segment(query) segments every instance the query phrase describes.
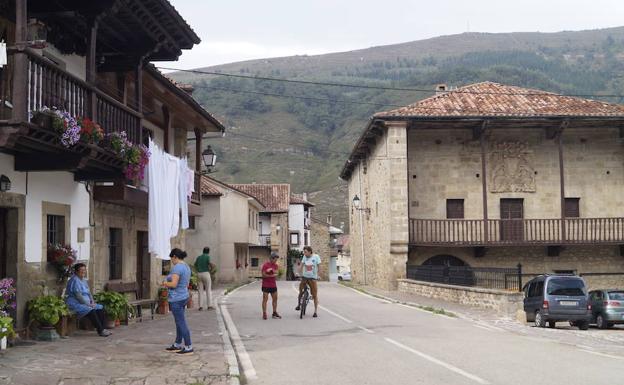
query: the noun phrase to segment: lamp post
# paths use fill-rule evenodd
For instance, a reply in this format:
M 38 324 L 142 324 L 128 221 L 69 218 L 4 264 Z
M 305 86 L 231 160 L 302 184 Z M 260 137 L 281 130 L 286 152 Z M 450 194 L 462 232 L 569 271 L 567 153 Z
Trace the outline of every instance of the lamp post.
M 217 171 L 212 168 L 214 167 L 216 163 L 216 159 L 217 155 L 216 154 L 212 149 L 210 145 L 208 145 L 206 149 L 202 152 L 202 157 L 205 167 L 206 165 L 206 169 L 203 173 L 204 175 L 207 174 L 212 173 Z
M 364 285 L 368 284 L 367 283 L 367 279 L 366 260 L 364 246 L 363 221 L 362 211 L 366 212 L 368 216 L 370 213 L 370 208 L 361 208 L 361 201 L 357 194 L 353 197 L 352 203 L 354 208 L 359 211 L 360 236 L 361 244 L 362 262 L 364 277 Z

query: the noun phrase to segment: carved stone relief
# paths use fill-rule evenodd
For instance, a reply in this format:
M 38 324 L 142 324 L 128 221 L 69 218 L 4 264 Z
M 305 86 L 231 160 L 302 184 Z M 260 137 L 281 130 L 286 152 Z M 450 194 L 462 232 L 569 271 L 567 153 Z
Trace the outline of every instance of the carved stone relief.
M 535 192 L 535 171 L 532 164 L 532 154 L 527 143 L 523 142 L 501 142 L 492 144 L 490 150 L 489 163 L 490 177 L 489 188 L 492 193 L 514 192 Z

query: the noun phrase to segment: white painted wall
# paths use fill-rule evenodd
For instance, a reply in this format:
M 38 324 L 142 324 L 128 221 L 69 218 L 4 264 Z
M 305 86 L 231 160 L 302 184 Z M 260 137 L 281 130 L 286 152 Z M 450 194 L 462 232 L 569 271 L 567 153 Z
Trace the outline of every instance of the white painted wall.
M 262 235 L 270 235 L 271 233 L 271 219 L 270 215 L 265 215 L 261 214 L 259 217 L 260 224 L 259 229 L 259 234 Z
M 88 260 L 90 256 L 89 209 L 89 196 L 84 184 L 75 182 L 72 173 L 66 172 L 33 172 L 27 173 L 14 171 L 14 163 L 13 156 L 0 153 L 0 173 L 8 176 L 11 181 L 11 192 L 26 195 L 25 220 L 25 256 L 26 262 L 44 262 L 47 256 L 42 254 L 42 244 L 44 237 L 42 219 L 42 201 L 71 205 L 70 230 L 69 238 L 72 247 L 78 251 L 78 260 Z M 77 239 L 78 228 L 86 228 L 84 242 L 78 244 Z

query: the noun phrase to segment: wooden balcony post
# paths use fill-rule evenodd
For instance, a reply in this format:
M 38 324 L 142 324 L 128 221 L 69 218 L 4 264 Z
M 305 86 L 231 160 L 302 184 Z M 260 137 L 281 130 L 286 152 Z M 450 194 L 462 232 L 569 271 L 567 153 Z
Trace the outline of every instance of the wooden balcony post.
M 169 138 L 171 130 L 172 125 L 171 118 L 171 114 L 167 106 L 163 106 L 162 108 L 164 119 L 164 128 L 163 126 L 164 132 L 164 151 L 168 153 L 170 153 L 170 142 Z
M 140 115 L 142 117 L 138 119 L 139 141 L 142 144 L 144 139 L 143 136 L 142 122 L 143 116 L 143 59 L 141 58 L 135 70 L 135 100 L 137 111 Z
M 29 63 L 27 55 L 23 50 L 27 44 L 27 0 L 16 0 L 16 29 L 15 33 L 16 45 L 20 51 L 15 53 L 14 58 L 13 76 L 12 99 L 13 107 L 12 120 L 17 122 L 24 121 L 28 121 L 28 71 Z
M 488 228 L 487 185 L 487 176 L 486 172 L 487 168 L 486 163 L 486 138 L 485 132 L 487 128 L 488 121 L 484 120 L 482 124 L 479 136 L 480 142 L 481 152 L 482 174 L 482 185 L 483 207 L 483 232 L 484 230 L 483 238 L 484 244 L 488 244 L 489 235 Z
M 198 173 L 201 172 L 202 154 L 201 156 L 202 148 L 202 133 L 200 129 L 199 128 L 195 128 L 196 148 L 195 150 L 196 154 L 195 165 L 195 169 Z
M 90 22 L 89 35 L 87 41 L 86 70 L 86 81 L 90 87 L 87 91 L 88 95 L 87 104 L 87 115 L 91 117 L 91 120 L 98 121 L 97 110 L 97 96 L 94 89 L 95 87 L 97 75 L 96 58 L 96 49 L 97 37 L 98 21 L 94 19 Z
M 569 123 L 567 120 L 562 122 L 556 135 L 558 146 L 559 167 L 560 171 L 560 194 L 561 216 L 561 241 L 565 242 L 567 238 L 566 234 L 565 211 L 565 191 L 564 172 L 563 149 L 563 143 L 562 139 L 563 131 L 568 125 Z

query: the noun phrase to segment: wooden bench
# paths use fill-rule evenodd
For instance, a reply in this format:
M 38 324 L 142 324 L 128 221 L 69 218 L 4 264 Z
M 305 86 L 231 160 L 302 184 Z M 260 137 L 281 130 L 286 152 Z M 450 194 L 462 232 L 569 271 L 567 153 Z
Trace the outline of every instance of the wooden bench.
M 124 282 L 113 283 L 115 282 L 109 282 L 106 286 L 106 291 L 112 291 L 117 292 L 123 294 L 134 293 L 134 300 L 129 300 L 129 304 L 136 309 L 136 316 L 142 323 L 142 307 L 149 305 L 151 312 L 151 318 L 153 321 L 157 303 L 157 299 L 138 299 L 139 295 L 139 288 L 137 282 L 122 283 Z M 126 315 L 126 319 L 128 319 L 128 315 Z

